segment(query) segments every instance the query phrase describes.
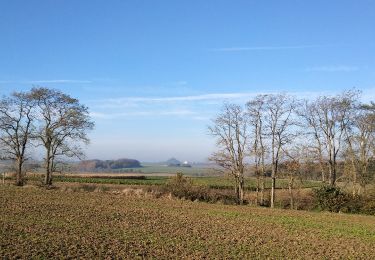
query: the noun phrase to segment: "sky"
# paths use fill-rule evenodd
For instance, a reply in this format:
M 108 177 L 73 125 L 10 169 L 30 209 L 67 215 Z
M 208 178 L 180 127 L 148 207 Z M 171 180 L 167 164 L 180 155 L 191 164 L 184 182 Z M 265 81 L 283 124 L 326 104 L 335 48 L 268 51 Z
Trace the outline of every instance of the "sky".
M 207 127 L 218 112 L 223 102 L 244 103 L 256 94 L 264 93 L 287 92 L 302 98 L 326 94 L 333 94 L 354 87 L 362 91 L 367 100 L 375 100 L 375 1 L 369 0 L 305 0 L 177 0 L 79 0 L 27 0 L 0 0 L 0 95 L 6 95 L 14 91 L 25 91 L 35 86 L 55 88 L 77 98 L 88 107 L 96 126 L 90 134 L 91 142 L 85 151 L 88 159 L 134 158 L 143 161 L 164 161 L 173 156 L 183 161 L 205 161 L 215 149 L 215 142 L 208 134 Z

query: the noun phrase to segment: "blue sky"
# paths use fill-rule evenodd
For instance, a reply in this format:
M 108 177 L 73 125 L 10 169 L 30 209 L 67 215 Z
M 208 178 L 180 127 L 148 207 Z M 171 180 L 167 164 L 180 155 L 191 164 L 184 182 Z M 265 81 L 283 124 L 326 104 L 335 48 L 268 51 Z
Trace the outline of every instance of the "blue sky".
M 33 1 L 1 0 L 0 5 L 0 94 L 6 94 L 15 90 L 26 90 L 35 85 L 57 88 L 79 99 L 90 108 L 96 127 L 91 134 L 91 144 L 87 149 L 87 157 L 107 159 L 125 157 L 148 161 L 159 161 L 174 156 L 181 160 L 204 161 L 214 149 L 214 140 L 207 135 L 207 126 L 224 101 L 243 103 L 257 93 L 285 91 L 304 97 L 326 93 L 334 93 L 354 87 L 363 91 L 367 99 L 371 99 L 375 93 L 375 1 L 368 0 L 344 1 L 287 1 L 185 0 L 81 1 L 57 0 Z

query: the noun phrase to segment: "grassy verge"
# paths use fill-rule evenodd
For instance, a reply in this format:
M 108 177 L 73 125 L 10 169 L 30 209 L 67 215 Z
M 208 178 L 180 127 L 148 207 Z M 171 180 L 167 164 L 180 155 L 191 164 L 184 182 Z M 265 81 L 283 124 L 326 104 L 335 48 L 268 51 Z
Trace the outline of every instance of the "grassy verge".
M 54 182 L 68 182 L 102 184 L 135 185 L 163 185 L 171 178 L 166 176 L 154 176 L 150 175 L 134 176 L 107 176 L 98 174 L 90 177 L 65 174 L 66 175 L 55 175 L 53 178 Z M 227 177 L 190 177 L 194 185 L 204 186 L 213 189 L 233 189 L 234 184 L 232 179 Z M 300 188 L 308 188 L 319 187 L 322 183 L 315 181 L 296 182 Z M 245 185 L 246 190 L 253 191 L 256 189 L 256 178 L 246 178 Z M 288 188 L 288 180 L 284 179 L 277 179 L 277 188 L 285 189 Z M 29 181 L 37 182 L 41 180 L 43 176 L 31 175 L 28 178 Z M 271 180 L 268 177 L 264 183 L 267 190 L 271 187 Z

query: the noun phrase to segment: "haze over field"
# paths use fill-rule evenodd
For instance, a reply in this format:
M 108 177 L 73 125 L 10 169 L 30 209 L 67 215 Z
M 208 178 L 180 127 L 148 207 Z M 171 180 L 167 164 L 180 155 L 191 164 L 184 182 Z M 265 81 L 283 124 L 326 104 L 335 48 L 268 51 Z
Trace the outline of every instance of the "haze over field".
M 16 90 L 28 90 L 37 85 L 59 89 L 75 97 L 90 108 L 96 127 L 90 134 L 91 143 L 87 148 L 87 157 L 104 159 L 135 158 L 141 161 L 162 161 L 173 156 L 190 161 L 205 161 L 214 149 L 214 141 L 207 133 L 207 126 L 218 111 L 224 101 L 242 104 L 258 93 L 290 92 L 300 98 L 308 98 L 323 94 L 330 94 L 354 87 L 363 91 L 364 99 L 372 100 L 375 95 L 375 35 L 373 29 L 375 22 L 375 2 L 371 1 L 258 1 L 89 1 L 72 1 L 1 1 L 0 6 L 1 13 L 0 32 L 0 94 L 7 94 Z

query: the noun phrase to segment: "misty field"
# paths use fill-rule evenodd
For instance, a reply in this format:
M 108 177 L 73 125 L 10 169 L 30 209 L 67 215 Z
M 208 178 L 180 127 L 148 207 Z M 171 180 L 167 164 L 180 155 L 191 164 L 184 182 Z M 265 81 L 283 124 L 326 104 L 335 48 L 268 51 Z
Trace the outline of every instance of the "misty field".
M 212 204 L 162 198 L 153 198 L 144 194 L 133 195 L 115 194 L 103 192 L 64 192 L 60 190 L 49 190 L 33 187 L 19 187 L 4 185 L 0 187 L 0 226 L 0 257 L 5 258 L 120 258 L 215 258 L 375 258 L 375 217 L 369 216 L 277 210 L 244 206 L 235 206 Z

